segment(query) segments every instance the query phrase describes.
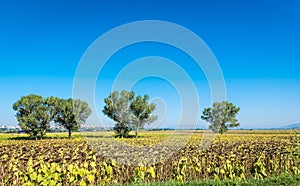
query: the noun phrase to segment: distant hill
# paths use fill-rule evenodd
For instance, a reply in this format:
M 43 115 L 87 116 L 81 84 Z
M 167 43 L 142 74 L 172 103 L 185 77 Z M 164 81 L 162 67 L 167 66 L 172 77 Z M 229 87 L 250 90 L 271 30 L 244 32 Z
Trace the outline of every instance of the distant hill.
M 292 124 L 280 127 L 280 128 L 285 129 L 300 129 L 300 123 L 296 123 L 298 124 Z
M 246 131 L 247 129 L 250 130 L 248 129 L 255 130 L 288 130 L 295 129 L 300 130 L 300 123 L 295 123 L 297 124 L 292 124 L 276 127 L 260 128 L 242 128 L 241 130 L 245 129 Z

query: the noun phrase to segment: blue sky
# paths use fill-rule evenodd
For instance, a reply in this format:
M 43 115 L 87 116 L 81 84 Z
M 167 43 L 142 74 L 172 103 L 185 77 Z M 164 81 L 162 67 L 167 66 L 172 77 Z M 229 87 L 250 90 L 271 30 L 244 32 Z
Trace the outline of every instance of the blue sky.
M 242 108 L 238 116 L 242 128 L 267 127 L 273 127 L 300 122 L 299 112 L 300 94 L 300 46 L 300 2 L 296 0 L 283 1 L 275 0 L 254 0 L 250 1 L 230 0 L 194 1 L 190 0 L 182 1 L 171 0 L 157 1 L 143 0 L 75 1 L 35 1 L 31 0 L 27 1 L 0 1 L 0 84 L 1 88 L 0 99 L 0 125 L 17 124 L 11 105 L 22 96 L 32 93 L 48 96 L 71 97 L 73 78 L 78 64 L 85 51 L 92 42 L 107 31 L 120 25 L 134 21 L 145 20 L 162 20 L 171 22 L 184 26 L 202 38 L 212 50 L 222 69 L 226 84 L 227 100 Z M 205 78 L 200 69 L 189 65 L 189 58 L 173 48 L 153 43 L 146 43 L 126 48 L 112 57 L 103 70 L 103 77 L 106 83 L 101 84 L 100 79 L 96 86 L 96 102 L 100 116 L 103 103 L 103 96 L 107 93 L 109 85 L 121 67 L 135 58 L 151 55 L 157 55 L 177 61 L 191 76 L 195 83 L 199 93 L 200 109 L 211 105 L 211 99 L 209 89 Z M 158 78 L 149 78 L 141 81 L 134 87 L 135 91 L 141 94 L 147 93 L 152 97 L 160 96 L 165 99 L 168 110 L 163 126 L 173 126 L 179 111 L 178 96 L 170 84 Z M 109 124 L 109 120 L 101 119 Z M 205 124 L 200 120 L 199 125 Z

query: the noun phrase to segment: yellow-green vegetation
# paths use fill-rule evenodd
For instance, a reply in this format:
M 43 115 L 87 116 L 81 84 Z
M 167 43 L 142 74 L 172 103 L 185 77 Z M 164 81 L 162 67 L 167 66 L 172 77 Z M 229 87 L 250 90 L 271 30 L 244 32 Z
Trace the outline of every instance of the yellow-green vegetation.
M 143 161 L 136 165 L 122 164 L 116 159 L 111 159 L 105 156 L 106 147 L 100 145 L 99 154 L 89 146 L 88 141 L 77 132 L 72 139 L 66 139 L 68 134 L 47 134 L 46 139 L 40 140 L 32 140 L 26 139 L 26 135 L 20 134 L 0 134 L 0 185 L 93 185 L 134 183 L 183 182 L 213 179 L 217 181 L 222 180 L 241 181 L 251 179 L 259 180 L 284 174 L 300 177 L 300 146 L 299 135 L 290 131 L 231 131 L 222 135 L 218 134 L 207 148 L 203 148 L 203 131 L 181 131 L 182 135 L 174 136 L 180 140 L 188 133 L 193 133 L 187 144 L 163 161 L 149 164 Z M 116 140 L 137 147 L 147 147 L 167 140 L 172 131 L 154 131 L 152 132 L 141 132 L 140 138 L 116 139 L 110 137 L 112 133 L 104 132 L 90 134 L 100 144 L 105 141 Z M 122 153 L 122 149 L 114 149 L 114 153 Z M 163 143 L 171 146 L 176 144 Z M 140 156 L 146 156 L 141 152 Z

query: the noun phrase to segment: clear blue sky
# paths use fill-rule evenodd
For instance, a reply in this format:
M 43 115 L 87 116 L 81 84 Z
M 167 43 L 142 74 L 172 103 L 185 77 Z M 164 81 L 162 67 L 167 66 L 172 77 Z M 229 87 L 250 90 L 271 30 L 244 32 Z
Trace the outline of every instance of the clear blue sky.
M 0 2 L 0 84 L 1 88 L 0 99 L 0 125 L 17 125 L 11 105 L 22 96 L 32 93 L 48 96 L 52 95 L 66 98 L 72 96 L 72 89 L 73 77 L 81 57 L 89 45 L 100 36 L 111 29 L 125 23 L 141 20 L 162 20 L 176 23 L 185 27 L 192 31 L 202 38 L 212 50 L 222 69 L 225 78 L 227 91 L 227 100 L 242 108 L 238 116 L 242 128 L 267 127 L 273 127 L 300 122 L 299 104 L 300 96 L 300 0 L 252 0 L 246 1 L 236 0 L 186 1 L 166 0 L 159 1 L 147 0 L 117 0 L 97 1 L 61 0 L 29 1 L 5 0 Z M 113 74 L 118 73 L 118 68 L 113 63 L 121 60 L 128 63 L 136 57 L 141 57 L 145 55 L 158 55 L 171 59 L 182 58 L 183 54 L 175 54 L 175 49 L 148 43 L 144 45 L 128 47 L 125 52 L 132 55 L 122 55 L 122 51 L 114 56 L 104 69 L 104 76 L 109 81 L 114 78 Z M 135 90 L 140 93 L 151 91 L 150 96 L 158 96 L 165 97 L 170 112 L 166 118 L 164 126 L 171 126 L 179 107 L 178 100 L 173 88 L 167 83 L 159 79 L 150 78 L 143 80 L 136 85 Z M 197 76 L 199 69 L 182 64 L 197 84 L 201 110 L 211 104 L 210 95 L 206 80 L 201 73 Z M 100 94 L 96 98 L 99 114 L 103 103 L 103 98 Z M 97 84 L 96 93 L 105 87 Z M 149 89 L 154 84 L 164 88 Z

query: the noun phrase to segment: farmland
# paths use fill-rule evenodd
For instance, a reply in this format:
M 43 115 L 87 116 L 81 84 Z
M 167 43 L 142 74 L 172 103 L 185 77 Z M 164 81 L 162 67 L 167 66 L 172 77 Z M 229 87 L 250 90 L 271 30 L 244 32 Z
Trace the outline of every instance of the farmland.
M 201 131 L 181 131 L 177 133 L 170 131 L 145 131 L 140 133 L 140 138 L 114 139 L 111 132 L 76 133 L 72 139 L 67 139 L 67 134 L 47 134 L 46 139 L 38 140 L 30 140 L 23 134 L 0 134 L 0 185 L 91 185 L 145 183 L 170 182 L 183 182 L 213 179 L 218 180 L 243 180 L 254 179 L 258 180 L 283 174 L 294 176 L 300 176 L 300 153 L 299 134 L 293 131 L 241 130 L 239 131 L 231 131 L 222 135 L 215 135 Z

